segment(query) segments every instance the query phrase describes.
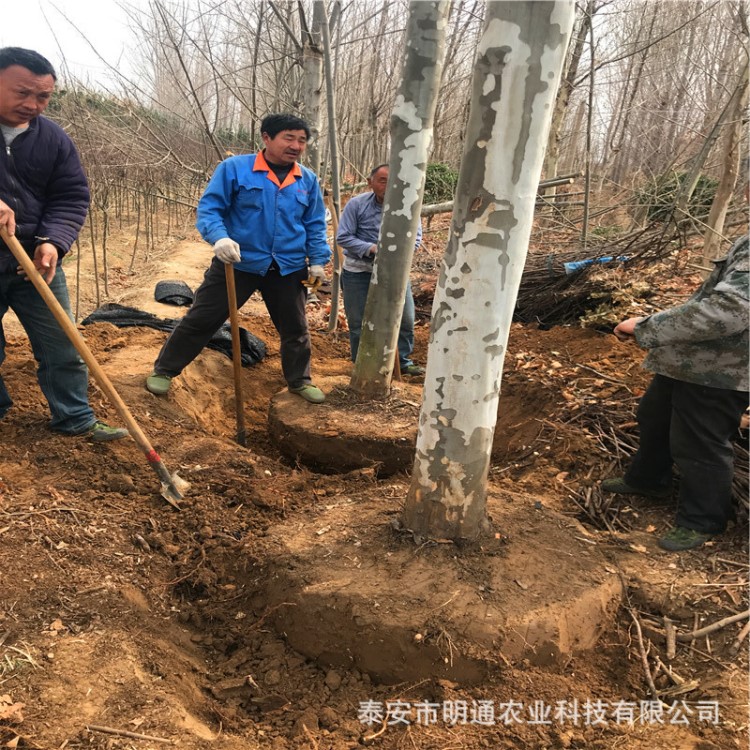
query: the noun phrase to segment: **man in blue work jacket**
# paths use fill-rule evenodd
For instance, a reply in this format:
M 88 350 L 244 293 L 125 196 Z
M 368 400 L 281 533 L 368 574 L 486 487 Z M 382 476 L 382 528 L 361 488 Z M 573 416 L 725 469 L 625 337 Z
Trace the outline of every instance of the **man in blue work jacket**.
M 261 134 L 265 148 L 257 154 L 230 157 L 219 164 L 198 204 L 197 227 L 204 239 L 212 244 L 215 256 L 196 295 L 192 306 L 165 343 L 146 382 L 146 389 L 157 395 L 166 395 L 172 381 L 202 350 L 229 315 L 224 264 L 233 264 L 238 307 L 242 306 L 255 290 L 259 290 L 271 319 L 279 334 L 282 372 L 290 391 L 313 403 L 324 402 L 324 393 L 311 382 L 311 346 L 305 310 L 308 289 L 301 283 L 310 279 L 325 280 L 324 268 L 332 254 L 327 243 L 324 203 L 316 175 L 298 163 L 310 136 L 308 123 L 291 114 L 271 114 L 261 122 Z

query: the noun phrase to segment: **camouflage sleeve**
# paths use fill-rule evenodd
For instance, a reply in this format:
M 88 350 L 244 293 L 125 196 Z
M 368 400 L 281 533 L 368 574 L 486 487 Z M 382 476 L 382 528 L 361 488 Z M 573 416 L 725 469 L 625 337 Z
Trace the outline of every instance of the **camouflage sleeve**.
M 650 316 L 636 324 L 634 332 L 637 343 L 644 348 L 651 348 L 673 344 L 718 340 L 747 330 L 750 320 L 748 279 L 747 244 L 743 251 L 728 259 L 726 268 L 714 286 L 705 293 L 701 290 L 684 304 Z

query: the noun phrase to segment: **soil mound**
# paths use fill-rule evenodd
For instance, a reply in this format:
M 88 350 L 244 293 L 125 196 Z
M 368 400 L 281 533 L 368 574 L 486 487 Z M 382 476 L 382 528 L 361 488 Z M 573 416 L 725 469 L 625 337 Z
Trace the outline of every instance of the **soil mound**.
M 699 552 L 668 557 L 653 542 L 671 519 L 672 507 L 621 497 L 601 506 L 597 480 L 617 471 L 629 448 L 610 434 L 612 414 L 625 436 L 644 382 L 640 351 L 609 336 L 572 328 L 512 327 L 488 484 L 498 539 L 473 550 L 431 544 L 418 549 L 391 527 L 409 488 L 408 474 L 377 475 L 372 466 L 335 474 L 312 471 L 278 446 L 269 433 L 269 405 L 284 398 L 277 338 L 259 300 L 252 299 L 241 313 L 241 324 L 267 343 L 267 358 L 243 372 L 248 448 L 236 444 L 231 360 L 206 350 L 176 381 L 165 399 L 146 393 L 143 383 L 167 334 L 95 323 L 84 330 L 88 344 L 171 471 L 179 471 L 193 486 L 180 513 L 160 498 L 157 478 L 132 440 L 102 446 L 50 433 L 28 341 L 8 320 L 2 376 L 16 403 L 0 424 L 3 455 L 0 476 L 0 745 L 23 748 L 159 748 L 166 739 L 185 750 L 254 748 L 344 750 L 374 741 L 382 748 L 629 747 L 732 747 L 744 737 L 747 655 L 732 648 L 743 622 L 722 627 L 692 644 L 678 639 L 676 655 L 666 655 L 665 617 L 684 634 L 747 609 L 747 539 L 742 531 L 729 532 Z M 179 312 L 153 301 L 154 278 L 180 278 L 196 289 L 207 260 L 206 247 L 187 242 L 172 250 L 162 271 L 152 268 L 145 283 L 122 289 L 118 300 L 165 317 Z M 314 379 L 346 379 L 351 371 L 346 335 L 324 331 L 325 307 L 311 307 Z M 612 612 L 605 598 L 571 619 L 561 596 L 584 584 L 589 591 L 622 580 L 626 609 Z M 642 721 L 642 706 L 653 703 L 632 618 L 639 618 L 655 689 L 666 706 L 662 721 Z M 547 603 L 553 628 L 531 648 L 536 594 Z M 410 723 L 366 718 L 362 705 L 409 709 Z M 495 644 L 483 639 L 480 615 L 494 610 L 506 617 Z M 92 383 L 91 400 L 99 417 L 118 424 L 118 415 Z M 569 712 L 595 702 L 606 715 L 594 724 Z M 388 629 L 363 652 L 379 609 L 385 612 Z M 417 326 L 415 360 L 425 362 L 428 330 Z M 440 707 L 436 721 L 417 722 L 417 705 Z M 553 711 L 549 723 L 532 722 L 531 710 L 543 704 Z M 411 410 L 393 416 L 394 434 L 407 432 Z M 359 604 L 338 610 L 348 588 Z M 494 720 L 475 712 L 491 703 Z M 622 719 L 626 707 L 636 707 L 633 722 Z M 719 706 L 715 722 L 706 712 L 713 702 Z M 466 718 L 450 720 L 462 705 Z

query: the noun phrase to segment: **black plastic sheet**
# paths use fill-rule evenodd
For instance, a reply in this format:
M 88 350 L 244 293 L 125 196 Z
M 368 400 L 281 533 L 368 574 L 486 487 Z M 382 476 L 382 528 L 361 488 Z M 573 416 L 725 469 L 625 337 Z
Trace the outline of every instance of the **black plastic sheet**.
M 164 319 L 147 312 L 134 308 L 113 303 L 106 303 L 93 312 L 82 321 L 83 325 L 104 322 L 110 323 L 118 327 L 145 327 L 170 332 L 179 324 L 179 319 Z M 264 342 L 245 329 L 240 327 L 240 345 L 242 366 L 250 366 L 256 364 L 266 357 L 266 346 Z M 232 355 L 231 327 L 228 323 L 224 323 L 207 344 L 207 347 L 221 352 L 231 359 Z

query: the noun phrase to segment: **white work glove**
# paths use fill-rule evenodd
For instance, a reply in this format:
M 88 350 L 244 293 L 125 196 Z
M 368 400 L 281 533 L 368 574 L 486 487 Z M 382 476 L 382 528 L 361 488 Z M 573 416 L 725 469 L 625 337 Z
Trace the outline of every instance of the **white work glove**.
M 239 244 L 230 238 L 226 237 L 216 242 L 213 246 L 215 256 L 221 261 L 225 263 L 238 263 L 241 261 L 240 248 Z
M 309 269 L 309 277 L 308 277 L 310 281 L 318 280 L 319 283 L 323 283 L 326 279 L 325 271 L 323 266 L 319 265 L 311 265 Z

